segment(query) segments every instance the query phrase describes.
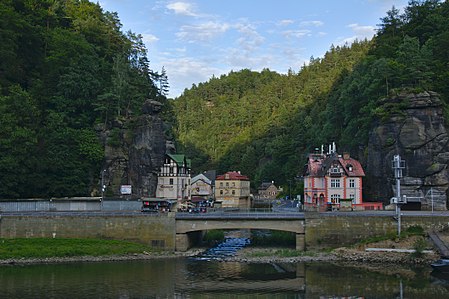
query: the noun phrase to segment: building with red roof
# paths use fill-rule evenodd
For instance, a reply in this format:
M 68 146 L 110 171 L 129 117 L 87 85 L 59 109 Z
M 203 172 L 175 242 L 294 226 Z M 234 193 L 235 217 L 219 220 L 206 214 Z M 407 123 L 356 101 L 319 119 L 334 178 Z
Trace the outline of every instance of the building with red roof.
M 224 208 L 247 208 L 251 207 L 250 192 L 250 179 L 246 176 L 236 171 L 232 171 L 216 177 L 215 182 L 215 199 L 217 202 L 221 202 L 221 206 Z
M 305 209 L 317 209 L 321 211 L 332 209 L 332 210 L 339 209 L 343 204 L 353 209 L 363 205 L 362 190 L 362 179 L 365 174 L 360 162 L 350 157 L 349 152 L 342 155 L 337 155 L 335 144 L 329 147 L 329 151 L 324 155 L 322 147 L 321 152 L 312 153 L 308 155 L 308 159 L 304 171 L 304 203 Z

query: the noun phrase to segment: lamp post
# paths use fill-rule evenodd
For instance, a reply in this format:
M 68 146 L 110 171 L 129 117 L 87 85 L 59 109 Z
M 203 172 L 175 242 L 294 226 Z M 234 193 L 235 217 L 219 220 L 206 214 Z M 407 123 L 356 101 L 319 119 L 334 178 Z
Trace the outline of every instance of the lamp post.
M 104 194 L 105 188 L 106 187 L 104 183 L 104 176 L 106 171 L 104 168 L 101 174 L 101 203 L 100 207 L 101 205 L 101 210 L 102 210 L 104 198 Z
M 398 237 L 400 237 L 401 231 L 401 204 L 405 204 L 407 202 L 401 198 L 400 185 L 400 180 L 403 175 L 402 176 L 402 171 L 405 167 L 405 161 L 401 159 L 399 155 L 395 155 L 392 162 L 392 167 L 394 171 L 396 180 L 396 210 L 398 222 Z
M 291 188 L 292 180 L 290 179 L 288 180 L 289 184 L 289 200 L 293 200 L 292 199 L 291 193 L 292 195 L 291 191 Z

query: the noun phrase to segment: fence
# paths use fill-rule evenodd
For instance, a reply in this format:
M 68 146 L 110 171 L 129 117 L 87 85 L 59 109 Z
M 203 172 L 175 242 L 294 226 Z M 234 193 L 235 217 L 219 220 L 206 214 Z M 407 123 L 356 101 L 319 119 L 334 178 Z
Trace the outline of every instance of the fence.
M 128 200 L 107 200 L 101 201 L 100 199 L 93 198 L 95 199 L 77 200 L 66 199 L 48 200 L 39 199 L 33 200 L 22 200 L 0 201 L 0 212 L 24 212 L 35 211 L 40 212 L 63 211 L 133 211 L 141 209 L 142 203 L 140 200 L 126 201 Z

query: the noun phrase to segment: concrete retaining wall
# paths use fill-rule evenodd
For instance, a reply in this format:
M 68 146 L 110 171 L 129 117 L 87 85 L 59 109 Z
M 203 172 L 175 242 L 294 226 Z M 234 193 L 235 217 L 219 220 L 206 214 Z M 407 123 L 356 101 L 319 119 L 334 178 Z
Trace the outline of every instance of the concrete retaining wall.
M 55 237 L 68 238 L 101 238 L 134 241 L 146 244 L 152 247 L 161 248 L 167 250 L 175 250 L 175 218 L 170 215 L 164 214 L 162 215 L 143 215 L 121 216 L 11 216 L 2 215 L 0 219 L 0 238 L 21 238 L 42 237 L 51 238 Z
M 397 222 L 392 216 L 382 216 L 368 217 L 365 215 L 360 215 L 354 214 L 350 216 L 330 215 L 311 213 L 306 213 L 305 236 L 305 242 L 306 250 L 328 248 L 333 248 L 352 245 L 360 241 L 371 237 L 397 233 Z M 409 226 L 421 226 L 426 232 L 433 229 L 440 230 L 448 227 L 449 221 L 449 217 L 415 216 L 403 216 L 402 219 L 401 231 L 405 231 Z

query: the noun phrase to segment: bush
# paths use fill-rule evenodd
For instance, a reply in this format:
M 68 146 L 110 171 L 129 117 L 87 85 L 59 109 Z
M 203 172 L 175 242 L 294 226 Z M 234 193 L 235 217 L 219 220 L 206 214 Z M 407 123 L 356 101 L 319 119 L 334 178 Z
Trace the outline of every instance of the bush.
M 417 258 L 419 258 L 423 256 L 423 252 L 427 246 L 427 243 L 425 239 L 421 237 L 422 238 L 418 238 L 414 243 L 413 248 L 415 251 L 416 252 L 412 253 L 412 257 Z
M 207 231 L 203 238 L 203 241 L 209 245 L 213 245 L 216 243 L 221 242 L 225 239 L 224 235 L 224 231 L 220 230 L 211 230 Z

